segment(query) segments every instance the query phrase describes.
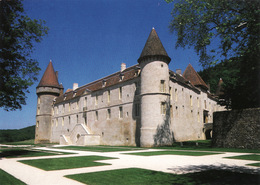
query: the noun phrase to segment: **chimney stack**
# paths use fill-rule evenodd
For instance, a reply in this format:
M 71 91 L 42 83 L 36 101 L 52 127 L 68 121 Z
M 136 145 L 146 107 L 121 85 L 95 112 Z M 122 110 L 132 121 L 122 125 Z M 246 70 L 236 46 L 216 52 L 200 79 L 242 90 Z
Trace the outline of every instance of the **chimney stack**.
M 180 75 L 182 75 L 182 73 L 181 69 L 176 69 L 176 73 Z
M 78 87 L 78 83 L 73 83 L 73 91 L 77 89 Z
M 125 63 L 121 63 L 121 72 L 125 70 L 126 68 L 126 64 Z

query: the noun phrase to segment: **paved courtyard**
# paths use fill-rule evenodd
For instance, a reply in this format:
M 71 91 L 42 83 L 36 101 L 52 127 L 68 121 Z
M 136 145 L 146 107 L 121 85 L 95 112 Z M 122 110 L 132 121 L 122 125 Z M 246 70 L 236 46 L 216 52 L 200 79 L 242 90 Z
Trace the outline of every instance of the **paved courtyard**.
M 215 155 L 197 156 L 171 155 L 144 156 L 130 155 L 126 155 L 130 153 L 142 152 L 161 151 L 161 149 L 150 149 L 138 151 L 108 152 L 97 152 L 69 150 L 54 148 L 44 148 L 42 147 L 38 149 L 65 152 L 75 152 L 75 154 L 66 155 L 34 157 L 12 158 L 2 158 L 0 161 L 0 168 L 29 185 L 67 185 L 65 184 L 75 185 L 83 184 L 65 177 L 65 175 L 93 172 L 103 171 L 117 169 L 132 168 L 139 168 L 177 174 L 195 172 L 210 169 L 231 169 L 236 171 L 260 172 L 259 167 L 247 166 L 245 165 L 259 161 L 253 161 L 224 158 L 234 156 L 245 155 L 248 153 L 233 153 L 227 152 Z M 59 170 L 51 171 L 47 171 L 40 169 L 18 162 L 19 160 L 38 159 L 57 158 L 79 156 L 89 156 L 92 155 L 110 157 L 116 158 L 118 159 L 113 159 L 98 161 L 103 163 L 112 164 L 105 166 L 87 167 L 72 169 Z

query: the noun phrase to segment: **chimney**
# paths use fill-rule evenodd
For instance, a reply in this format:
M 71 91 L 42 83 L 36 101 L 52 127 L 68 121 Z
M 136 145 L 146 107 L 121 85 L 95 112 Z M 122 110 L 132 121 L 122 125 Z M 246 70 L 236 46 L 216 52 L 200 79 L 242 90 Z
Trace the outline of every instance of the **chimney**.
M 176 69 L 176 73 L 180 75 L 182 75 L 182 73 L 181 69 Z
M 121 63 L 121 72 L 125 70 L 126 68 L 126 64 L 125 63 Z
M 78 83 L 73 83 L 73 91 L 77 89 L 78 87 Z

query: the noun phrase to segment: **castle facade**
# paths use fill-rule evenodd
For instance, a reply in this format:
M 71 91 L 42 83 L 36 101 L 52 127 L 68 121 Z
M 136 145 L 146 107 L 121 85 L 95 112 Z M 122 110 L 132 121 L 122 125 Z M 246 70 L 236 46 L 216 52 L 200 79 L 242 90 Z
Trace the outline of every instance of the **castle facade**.
M 72 88 L 63 93 L 63 86 L 58 82 L 58 78 L 53 68 L 52 62 L 50 62 L 36 90 L 38 98 L 37 106 L 35 143 L 52 143 L 86 145 L 114 145 L 137 146 L 148 147 L 160 145 L 170 145 L 175 141 L 202 140 L 209 137 L 209 130 L 208 125 L 213 122 L 213 112 L 225 109 L 217 104 L 217 99 L 208 91 L 208 87 L 191 65 L 190 63 L 182 75 L 179 70 L 175 72 L 171 71 L 168 66 L 171 60 L 164 48 L 155 30 L 156 29 L 152 29 L 137 64 L 133 66 L 126 68 L 126 64 L 122 63 L 120 71 L 103 78 L 80 87 L 75 83 Z

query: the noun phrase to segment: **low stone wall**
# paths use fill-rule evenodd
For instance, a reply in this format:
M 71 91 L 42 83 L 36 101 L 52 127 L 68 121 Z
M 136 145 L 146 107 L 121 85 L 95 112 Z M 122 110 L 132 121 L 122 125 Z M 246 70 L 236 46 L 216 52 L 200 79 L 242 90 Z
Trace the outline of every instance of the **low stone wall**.
M 213 147 L 236 148 L 256 149 L 260 149 L 260 108 L 253 109 L 248 109 L 228 111 L 218 112 L 213 113 L 213 134 L 212 143 Z

